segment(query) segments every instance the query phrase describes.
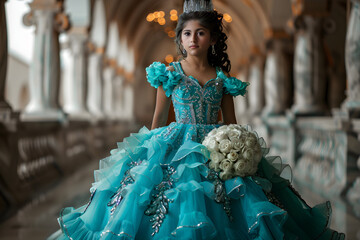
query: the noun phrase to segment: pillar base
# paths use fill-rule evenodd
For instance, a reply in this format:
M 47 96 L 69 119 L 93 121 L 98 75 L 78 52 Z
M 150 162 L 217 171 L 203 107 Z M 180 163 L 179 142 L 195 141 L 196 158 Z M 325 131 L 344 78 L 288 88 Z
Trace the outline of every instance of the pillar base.
M 20 120 L 25 122 L 30 121 L 30 122 L 35 121 L 41 122 L 44 121 L 56 121 L 63 122 L 65 119 L 65 115 L 61 110 L 51 109 L 45 109 L 47 110 L 29 112 L 25 112 L 21 113 L 20 118 Z
M 342 105 L 342 108 L 344 108 L 354 111 L 359 111 L 360 113 L 360 100 L 350 100 L 348 99 L 344 101 Z
M 267 107 L 266 106 L 262 112 L 261 111 L 261 116 L 264 117 L 271 116 L 275 116 L 284 115 L 285 111 L 283 110 L 278 110 L 271 108 Z
M 68 120 L 77 121 L 89 120 L 92 117 L 90 113 L 84 111 L 84 112 L 68 113 L 66 113 L 67 117 Z
M 306 105 L 308 106 L 293 105 L 291 109 L 291 112 L 296 115 L 324 115 L 326 112 L 325 107 L 319 106 Z

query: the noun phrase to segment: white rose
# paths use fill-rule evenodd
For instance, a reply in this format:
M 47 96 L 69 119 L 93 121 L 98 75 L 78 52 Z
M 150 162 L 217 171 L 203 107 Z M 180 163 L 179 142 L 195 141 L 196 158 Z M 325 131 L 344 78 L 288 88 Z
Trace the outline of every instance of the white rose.
M 243 145 L 240 140 L 240 139 L 235 138 L 231 138 L 230 140 L 232 143 L 234 150 L 239 151 L 243 146 Z
M 235 139 L 240 137 L 241 133 L 241 132 L 235 129 L 232 129 L 232 130 L 227 133 L 227 134 L 229 138 L 230 139 L 235 138 Z
M 207 148 L 211 151 L 218 151 L 219 149 L 219 143 L 214 139 L 210 139 L 208 143 Z
M 210 136 L 215 136 L 217 133 L 217 129 L 214 129 L 210 131 L 207 136 L 212 137 Z
M 219 164 L 220 163 L 214 163 L 216 162 L 211 161 L 209 164 L 210 169 L 214 169 L 217 173 L 218 172 L 220 171 Z
M 203 140 L 202 145 L 203 145 L 207 147 L 209 143 L 210 139 L 210 138 L 207 137 Z
M 246 139 L 245 144 L 249 147 L 253 147 L 256 143 L 257 145 L 257 139 L 255 135 L 253 134 L 249 134 Z
M 224 132 L 228 131 L 228 126 L 224 125 L 222 127 L 221 125 L 218 129 L 218 131 L 226 131 Z
M 223 159 L 225 160 L 222 160 L 219 166 L 221 170 L 226 171 L 231 171 L 233 167 L 233 163 L 228 159 Z
M 248 172 L 251 168 L 251 162 L 247 161 L 243 159 L 242 159 L 238 161 L 234 164 L 234 170 L 235 174 L 239 175 L 241 177 L 245 177 L 247 174 L 248 176 Z
M 227 134 L 223 131 L 218 131 L 218 132 L 215 137 L 218 142 L 219 142 L 224 139 L 227 139 L 228 138 Z
M 231 152 L 227 154 L 227 159 L 228 159 L 232 162 L 236 162 L 236 161 L 238 158 L 238 154 L 234 151 L 229 151 Z
M 220 151 L 224 153 L 229 153 L 233 146 L 232 145 L 231 141 L 227 139 L 225 139 L 221 140 L 221 141 L 218 147 L 219 147 Z
M 228 171 L 224 171 L 226 172 L 221 172 L 220 175 L 220 179 L 222 179 L 224 181 L 232 178 L 233 176 L 232 172 Z
M 211 151 L 210 157 L 211 161 L 216 162 L 214 163 L 219 163 L 224 159 L 225 159 L 224 155 L 218 152 L 213 151 L 212 153 Z
M 248 160 L 252 161 L 254 158 L 254 151 L 251 149 L 246 149 L 243 153 L 243 157 Z

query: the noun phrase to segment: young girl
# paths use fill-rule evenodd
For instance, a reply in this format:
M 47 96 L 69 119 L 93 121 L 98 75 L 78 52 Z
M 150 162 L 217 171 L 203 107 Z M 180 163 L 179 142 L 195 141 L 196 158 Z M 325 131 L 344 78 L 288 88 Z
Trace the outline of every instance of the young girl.
M 145 128 L 127 138 L 115 149 L 111 151 L 111 156 L 100 161 L 100 169 L 95 171 L 95 181 L 91 189 L 91 199 L 87 205 L 75 210 L 71 208 L 64 209 L 58 219 L 63 233 L 58 239 L 344 239 L 344 235 L 336 232 L 328 228 L 330 209 L 329 202 L 311 209 L 293 190 L 288 181 L 280 177 L 278 171 L 263 157 L 258 169 L 256 181 L 251 177 L 232 179 L 222 182 L 213 175 L 206 164 L 208 160 L 208 152 L 201 142 L 210 131 L 218 127 L 218 115 L 220 111 L 224 124 L 236 123 L 233 104 L 233 96 L 244 95 L 248 84 L 229 76 L 230 62 L 226 53 L 226 36 L 222 30 L 222 15 L 218 13 L 211 6 L 195 11 L 185 8 L 185 12 L 180 16 L 176 31 L 176 42 L 183 56 L 182 61 L 172 63 L 167 69 L 164 64 L 156 62 L 146 69 L 148 82 L 157 89 L 156 106 L 151 131 Z M 174 106 L 176 121 L 165 127 L 171 100 Z

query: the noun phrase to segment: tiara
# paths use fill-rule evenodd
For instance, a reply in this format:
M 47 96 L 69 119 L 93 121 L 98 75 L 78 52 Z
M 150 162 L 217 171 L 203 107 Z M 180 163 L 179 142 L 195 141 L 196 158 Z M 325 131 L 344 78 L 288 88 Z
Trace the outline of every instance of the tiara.
M 183 12 L 186 13 L 198 11 L 205 11 L 209 12 L 214 11 L 213 5 L 211 0 L 185 0 L 184 3 Z

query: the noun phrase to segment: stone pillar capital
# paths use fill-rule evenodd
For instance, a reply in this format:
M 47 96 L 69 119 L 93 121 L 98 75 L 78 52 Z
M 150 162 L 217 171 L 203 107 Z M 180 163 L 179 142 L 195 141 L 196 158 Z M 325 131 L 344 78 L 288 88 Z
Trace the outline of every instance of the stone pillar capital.
M 25 14 L 23 18 L 23 23 L 27 26 L 35 25 L 40 21 L 44 21 L 44 18 L 53 18 L 53 22 L 55 29 L 59 32 L 61 32 L 69 29 L 70 26 L 69 21 L 69 17 L 63 13 L 63 4 L 61 1 L 51 0 L 36 0 L 29 4 L 31 10 L 29 13 Z

